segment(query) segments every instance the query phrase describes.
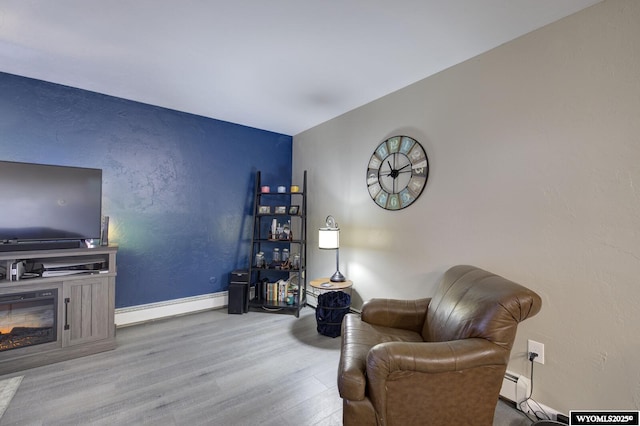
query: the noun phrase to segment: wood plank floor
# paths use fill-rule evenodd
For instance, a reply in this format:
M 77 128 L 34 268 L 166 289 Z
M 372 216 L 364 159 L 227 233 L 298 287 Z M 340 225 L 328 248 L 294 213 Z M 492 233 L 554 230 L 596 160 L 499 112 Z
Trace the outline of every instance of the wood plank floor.
M 242 315 L 228 315 L 226 310 L 216 310 L 123 328 L 117 331 L 118 348 L 112 351 L 20 372 L 0 377 L 25 376 L 19 389 L 0 422 L 1 426 L 16 425 L 259 425 L 341 425 L 342 409 L 336 386 L 336 373 L 339 356 L 340 337 L 334 339 L 317 334 L 314 313 L 311 308 L 305 308 L 298 319 L 290 315 L 253 312 Z M 497 412 L 496 424 L 520 425 L 521 415 L 503 408 Z

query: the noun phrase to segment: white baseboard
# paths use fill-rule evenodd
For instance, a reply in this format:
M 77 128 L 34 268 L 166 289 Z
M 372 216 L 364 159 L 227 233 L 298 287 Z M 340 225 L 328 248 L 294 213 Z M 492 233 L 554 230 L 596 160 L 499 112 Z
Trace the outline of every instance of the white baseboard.
M 538 416 L 545 419 L 547 416 L 552 420 L 557 420 L 557 416 L 560 412 L 543 404 L 539 403 L 532 398 L 528 398 L 531 396 L 531 382 L 529 378 L 511 371 L 507 370 L 504 377 L 502 387 L 500 392 L 500 396 L 505 399 L 512 402 L 517 409 L 533 416 Z M 524 400 L 528 401 L 523 403 Z
M 315 309 L 317 306 L 317 294 L 316 294 L 311 290 L 307 289 L 306 296 L 307 294 L 307 304 Z
M 207 310 L 221 308 L 228 305 L 228 291 L 221 292 L 159 302 L 115 309 L 115 323 L 117 327 L 121 327 L 164 318 Z

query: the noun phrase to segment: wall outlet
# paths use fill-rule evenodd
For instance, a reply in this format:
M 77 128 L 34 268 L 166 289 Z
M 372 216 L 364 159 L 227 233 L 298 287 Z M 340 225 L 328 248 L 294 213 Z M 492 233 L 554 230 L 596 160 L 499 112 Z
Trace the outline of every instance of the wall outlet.
M 528 359 L 529 357 L 532 352 L 537 354 L 537 357 L 532 361 L 542 364 L 544 364 L 545 357 L 544 356 L 544 344 L 532 340 L 528 340 L 528 348 L 527 355 Z

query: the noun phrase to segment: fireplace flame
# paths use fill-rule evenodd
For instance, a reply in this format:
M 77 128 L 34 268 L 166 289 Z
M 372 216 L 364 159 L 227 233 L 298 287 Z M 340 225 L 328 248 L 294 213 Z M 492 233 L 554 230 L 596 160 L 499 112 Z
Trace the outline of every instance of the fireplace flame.
M 0 325 L 0 351 L 54 341 L 56 340 L 56 319 L 54 302 L 55 298 L 40 299 L 34 297 L 30 298 L 11 300 L 5 303 L 0 304 Z

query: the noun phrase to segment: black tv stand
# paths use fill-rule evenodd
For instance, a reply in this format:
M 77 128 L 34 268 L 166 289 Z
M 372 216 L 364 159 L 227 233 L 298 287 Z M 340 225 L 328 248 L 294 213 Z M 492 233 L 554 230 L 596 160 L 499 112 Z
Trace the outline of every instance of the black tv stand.
M 84 247 L 84 244 L 79 240 L 66 240 L 64 241 L 42 241 L 20 242 L 10 242 L 0 243 L 0 252 L 28 251 L 41 250 L 71 249 L 76 249 Z

